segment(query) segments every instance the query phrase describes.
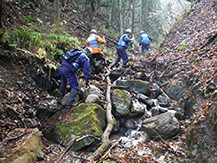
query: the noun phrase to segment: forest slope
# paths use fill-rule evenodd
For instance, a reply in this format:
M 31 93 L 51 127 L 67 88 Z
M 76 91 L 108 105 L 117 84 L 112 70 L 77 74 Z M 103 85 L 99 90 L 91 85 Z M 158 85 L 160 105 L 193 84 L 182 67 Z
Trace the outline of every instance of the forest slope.
M 160 84 L 162 88 L 171 94 L 171 90 L 176 88 L 177 94 L 171 97 L 179 101 L 180 106 L 185 110 L 185 117 L 190 119 L 189 127 L 186 134 L 186 143 L 189 151 L 193 153 L 189 155 L 197 162 L 217 162 L 215 146 L 217 145 L 216 134 L 216 124 L 217 120 L 216 117 L 217 113 L 216 110 L 217 106 L 216 102 L 217 98 L 217 0 L 201 0 L 200 2 L 194 5 L 184 18 L 180 19 L 170 31 L 166 38 L 152 58 L 147 63 L 147 68 L 150 72 L 155 71 L 154 77 L 154 81 Z

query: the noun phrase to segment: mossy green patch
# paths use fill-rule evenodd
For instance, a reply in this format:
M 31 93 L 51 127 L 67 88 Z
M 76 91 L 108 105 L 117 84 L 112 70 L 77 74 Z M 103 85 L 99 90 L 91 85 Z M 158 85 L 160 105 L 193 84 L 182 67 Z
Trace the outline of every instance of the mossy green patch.
M 112 99 L 113 105 L 114 105 L 116 110 L 116 114 L 121 114 L 119 115 L 118 116 L 124 115 L 128 115 L 129 109 L 131 103 L 131 99 L 130 94 L 129 92 L 125 90 L 115 89 L 112 94 Z
M 124 90 L 116 89 L 113 91 L 112 98 L 113 102 L 118 102 L 120 105 L 121 103 L 125 106 L 131 103 L 131 99 L 129 95 L 130 95 L 128 91 Z
M 67 140 L 69 139 L 71 134 L 73 134 L 80 137 L 84 135 L 93 135 L 99 137 L 103 134 L 103 130 L 106 126 L 106 112 L 102 107 L 97 104 L 80 104 L 76 109 L 74 113 L 70 115 L 70 117 L 73 122 L 71 123 L 64 123 L 56 125 L 56 132 L 58 140 Z

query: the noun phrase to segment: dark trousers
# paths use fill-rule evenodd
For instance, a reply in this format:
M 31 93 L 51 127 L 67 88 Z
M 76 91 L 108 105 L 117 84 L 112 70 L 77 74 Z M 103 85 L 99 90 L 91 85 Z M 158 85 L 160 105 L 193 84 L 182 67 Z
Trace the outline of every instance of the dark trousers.
M 60 96 L 61 98 L 65 95 L 65 91 L 67 83 L 69 83 L 69 84 L 71 88 L 70 94 L 68 99 L 67 101 L 67 105 L 72 105 L 74 103 L 76 96 L 78 92 L 79 86 L 77 77 L 75 73 L 74 73 L 70 70 L 65 67 L 60 67 L 59 70 L 62 82 L 61 80 L 60 90 L 59 88 L 60 92 Z
M 123 65 L 126 65 L 128 61 L 128 56 L 126 52 L 126 50 L 124 46 L 119 45 L 117 48 L 117 51 L 118 57 L 115 62 L 116 65 L 119 61 L 120 62 L 121 57 L 123 60 Z
M 97 73 L 95 74 L 99 73 L 99 69 L 96 69 L 96 61 L 101 61 L 99 60 L 104 61 L 104 58 L 102 54 L 100 53 L 93 53 L 90 58 L 90 73 L 93 74 Z
M 145 50 L 144 52 L 145 48 L 148 52 L 149 54 L 150 52 L 150 43 L 142 43 L 142 54 L 145 54 Z

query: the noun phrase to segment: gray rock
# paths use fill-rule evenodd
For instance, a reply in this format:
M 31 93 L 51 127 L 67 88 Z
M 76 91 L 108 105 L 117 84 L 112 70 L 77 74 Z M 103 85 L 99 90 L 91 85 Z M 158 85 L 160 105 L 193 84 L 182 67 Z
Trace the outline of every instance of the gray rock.
M 150 108 L 155 106 L 156 105 L 154 100 L 149 98 L 149 97 L 143 94 L 139 93 L 137 95 L 138 101 L 143 103 L 147 105 L 148 109 L 150 109 Z
M 150 96 L 152 99 L 156 99 L 162 92 L 159 86 L 155 83 L 153 83 L 153 85 L 151 87 Z
M 173 99 L 178 101 L 179 100 L 183 97 L 183 95 L 184 89 L 183 89 L 179 86 L 175 85 L 171 85 L 168 90 L 168 96 Z
M 170 98 L 164 93 L 162 94 L 160 96 L 159 95 L 157 99 L 158 101 L 160 106 L 165 107 L 169 107 L 170 105 Z
M 137 80 L 117 80 L 116 83 L 117 86 L 124 86 L 128 87 L 125 89 L 130 92 L 139 92 L 145 95 L 149 96 L 150 92 L 150 85 L 147 81 Z
M 151 112 L 152 116 L 156 116 L 160 114 L 159 107 L 157 105 L 155 108 L 154 106 L 151 110 Z
M 148 134 L 148 136 L 152 139 L 160 140 L 161 138 L 166 139 L 170 138 L 177 135 L 179 131 L 180 128 L 178 120 L 176 119 L 172 113 L 168 112 L 164 113 L 163 113 L 157 116 L 152 117 L 143 121 L 142 123 L 142 127 L 141 129 Z M 158 135 L 159 133 L 160 137 Z M 155 133 L 157 132 L 158 134 Z
M 69 97 L 70 93 L 69 93 L 65 94 L 65 96 L 61 99 L 61 103 L 62 105 L 66 105 L 67 101 Z M 79 101 L 80 98 L 79 95 L 77 95 L 75 101 Z
M 89 94 L 85 100 L 86 105 L 87 104 L 94 103 L 98 103 L 99 105 L 100 99 L 96 94 L 90 94 L 90 96 Z
M 111 99 L 114 109 L 115 114 L 114 112 L 114 114 L 118 117 L 124 117 L 128 115 L 130 111 L 130 107 L 131 101 L 130 93 L 128 91 L 117 89 L 116 89 L 112 92 L 112 96 Z
M 144 114 L 147 110 L 146 105 L 142 103 L 141 104 L 138 100 L 134 100 L 133 102 L 132 100 L 132 105 L 130 115 L 132 117 L 136 117 Z
M 94 85 L 90 85 L 92 86 L 83 92 L 84 98 L 85 99 L 86 99 L 88 95 L 93 94 L 97 95 L 100 99 L 101 98 L 103 97 L 102 91 Z

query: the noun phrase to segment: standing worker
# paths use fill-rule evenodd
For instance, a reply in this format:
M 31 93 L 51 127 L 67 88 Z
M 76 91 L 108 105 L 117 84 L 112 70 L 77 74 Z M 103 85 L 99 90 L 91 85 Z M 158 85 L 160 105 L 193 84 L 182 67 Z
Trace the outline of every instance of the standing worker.
M 83 71 L 86 82 L 86 86 L 89 86 L 89 57 L 90 57 L 92 53 L 92 49 L 90 48 L 85 48 L 81 53 L 74 61 L 70 63 L 65 60 L 63 60 L 60 67 L 59 66 L 59 71 L 61 78 L 61 82 L 59 90 L 60 92 L 60 98 L 61 98 L 65 95 L 65 91 L 67 83 L 67 81 L 71 88 L 71 89 L 69 97 L 66 104 L 66 108 L 70 108 L 76 105 L 73 105 L 74 102 L 78 92 L 79 86 L 78 82 L 77 75 L 75 74 L 78 69 L 82 68 L 82 73 Z
M 120 61 L 121 57 L 123 60 L 123 66 L 125 69 L 128 62 L 128 54 L 127 56 L 126 50 L 128 47 L 128 43 L 135 40 L 133 39 L 135 38 L 129 39 L 129 35 L 132 33 L 131 30 L 132 29 L 126 29 L 124 36 L 123 34 L 119 41 L 117 48 L 117 51 L 118 57 L 115 62 L 114 65 L 111 66 L 111 70 L 114 66 L 117 66 Z
M 99 67 L 98 66 L 96 70 L 96 61 L 99 65 L 103 63 L 104 59 L 102 54 L 101 53 L 100 44 L 105 44 L 106 41 L 101 38 L 99 38 L 101 37 L 95 34 L 97 33 L 95 29 L 93 29 L 90 32 L 90 36 L 87 38 L 86 43 L 86 47 L 88 47 L 92 48 L 92 52 L 93 50 L 90 60 L 90 73 L 92 74 L 96 74 L 94 73 L 98 74 L 99 72 L 103 72 L 103 69 L 99 69 L 101 68 Z
M 142 54 L 146 53 L 144 51 L 145 48 L 147 50 L 149 55 L 150 55 L 150 41 L 152 41 L 152 37 L 147 34 L 143 33 L 145 32 L 143 31 L 140 32 L 141 35 L 139 41 L 139 45 L 142 46 L 141 51 L 142 49 Z

